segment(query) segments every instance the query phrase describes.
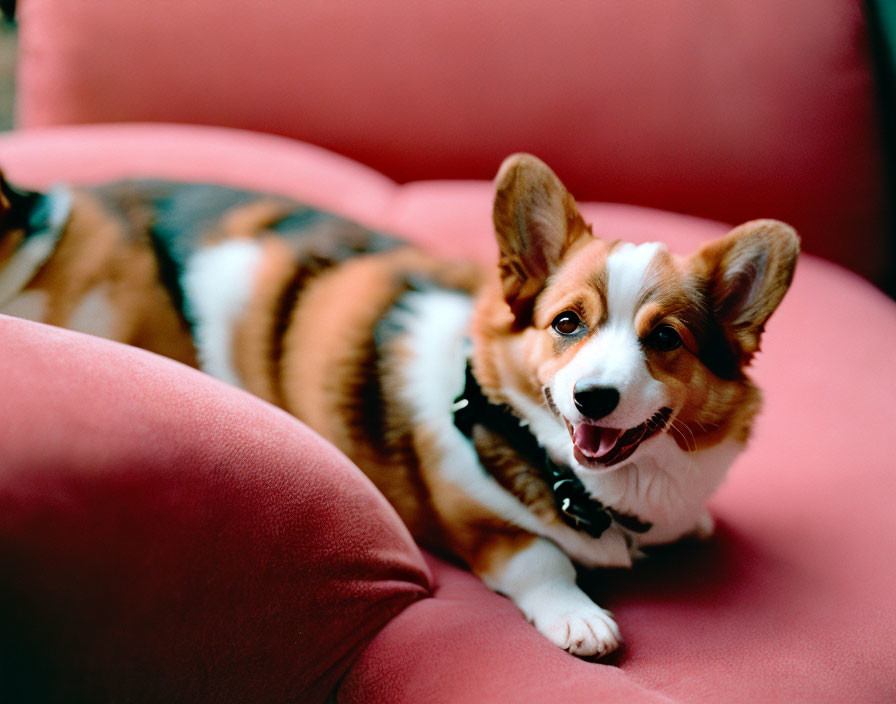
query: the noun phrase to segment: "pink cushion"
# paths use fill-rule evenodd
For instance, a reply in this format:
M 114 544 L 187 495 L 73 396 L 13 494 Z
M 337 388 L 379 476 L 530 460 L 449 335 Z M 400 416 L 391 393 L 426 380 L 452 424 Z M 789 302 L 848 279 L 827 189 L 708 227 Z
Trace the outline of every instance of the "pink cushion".
M 606 663 L 619 669 L 562 658 L 543 641 L 533 642 L 514 619 L 516 609 L 496 601 L 471 576 L 434 562 L 438 599 L 414 604 L 389 624 L 357 661 L 341 691 L 347 702 L 397 702 L 424 701 L 467 702 L 471 691 L 488 700 L 585 702 L 628 702 L 856 702 L 889 702 L 896 696 L 896 607 L 892 598 L 896 588 L 896 520 L 891 503 L 896 493 L 895 450 L 891 411 L 896 374 L 889 351 L 896 348 L 896 304 L 853 275 L 809 256 L 800 263 L 794 287 L 770 324 L 754 373 L 766 391 L 766 406 L 750 446 L 711 505 L 720 523 L 717 537 L 710 545 L 685 545 L 666 550 L 631 571 L 589 575 L 589 591 L 616 614 L 627 644 Z M 418 659 L 397 656 L 407 650 L 438 654 Z M 631 210 L 629 226 L 634 229 L 642 213 Z M 450 642 L 463 641 L 465 648 L 445 647 L 446 631 Z M 437 620 L 445 625 L 443 631 L 421 626 Z M 437 602 L 450 594 L 451 608 Z
M 429 593 L 429 571 L 397 515 L 355 466 L 292 417 L 244 393 L 171 361 L 103 340 L 0 316 L 0 503 L 0 610 L 3 623 L 4 691 L 16 701 L 310 701 L 321 701 L 374 634 L 400 610 Z
M 68 126 L 30 130 L 0 135 L 0 166 L 15 183 L 40 189 L 54 183 L 87 184 L 129 177 L 158 176 L 175 180 L 211 182 L 283 194 L 346 215 L 367 225 L 404 236 L 447 256 L 473 256 L 491 262 L 496 252 L 490 217 L 493 188 L 489 181 L 441 181 L 419 182 L 398 187 L 393 181 L 349 159 L 295 140 L 238 130 L 183 125 L 119 124 Z M 727 229 L 720 223 L 633 206 L 603 203 L 583 205 L 589 218 L 611 235 L 641 241 L 657 237 L 657 232 L 686 251 Z
M 172 180 L 223 183 L 300 197 L 359 220 L 385 211 L 393 195 L 394 183 L 380 174 L 358 163 L 311 145 L 263 134 L 227 129 L 181 125 L 128 125 L 92 125 L 0 134 L 0 167 L 24 183 L 43 186 L 59 182 L 74 184 L 96 183 L 129 177 L 161 174 Z
M 810 249 L 874 278 L 884 270 L 884 198 L 866 29 L 860 3 L 848 0 L 718 0 L 708 3 L 564 2 L 562 10 L 551 3 L 510 0 L 440 2 L 298 3 L 288 0 L 262 0 L 248 9 L 240 0 L 195 0 L 167 3 L 163 12 L 146 0 L 22 0 L 19 11 L 21 34 L 19 121 L 25 127 L 85 122 L 152 121 L 218 124 L 292 136 L 349 155 L 401 181 L 455 177 L 491 178 L 500 160 L 511 151 L 529 150 L 547 160 L 580 198 L 640 204 L 737 222 L 760 216 L 790 220 L 802 233 Z
M 896 304 L 856 276 L 810 255 L 800 261 L 792 290 L 770 324 L 753 372 L 766 391 L 767 403 L 751 444 L 711 505 L 721 524 L 719 537 L 711 545 L 677 547 L 630 572 L 600 573 L 591 586 L 601 603 L 615 611 L 627 641 L 622 653 L 602 665 L 576 660 L 556 650 L 524 623 L 512 605 L 491 593 L 470 575 L 433 560 L 430 564 L 437 598 L 417 600 L 428 581 L 405 542 L 374 564 L 399 565 L 399 578 L 373 581 L 406 608 L 373 638 L 344 677 L 339 694 L 347 702 L 478 701 L 478 692 L 497 693 L 506 701 L 605 701 L 884 702 L 896 696 L 896 605 L 891 597 L 896 591 L 896 518 L 891 505 L 896 492 L 891 406 L 896 374 L 890 351 L 896 347 Z M 494 247 L 489 225 L 491 185 L 484 182 L 428 182 L 399 187 L 352 163 L 285 140 L 173 126 L 69 128 L 11 135 L 0 140 L 0 161 L 12 177 L 38 185 L 53 180 L 82 181 L 126 172 L 181 177 L 219 173 L 229 183 L 256 186 L 284 179 L 272 189 L 348 211 L 364 221 L 406 235 L 446 253 L 490 257 Z M 642 208 L 600 203 L 583 206 L 598 233 L 640 241 L 661 238 L 682 252 L 726 230 L 725 225 Z M 175 574 L 193 574 L 182 564 L 208 543 L 208 523 L 192 523 L 170 510 L 185 555 L 177 558 L 173 539 L 151 522 L 156 498 L 142 508 L 142 494 L 123 497 L 124 488 L 100 474 L 87 505 L 110 512 L 102 497 L 113 490 L 146 544 L 162 541 Z M 104 550 L 106 535 L 86 532 L 77 553 L 61 570 L 70 582 L 79 556 L 89 568 L 82 589 L 112 596 L 131 593 L 105 562 L 143 578 L 149 569 Z M 259 552 L 269 543 L 281 571 L 252 571 L 265 579 L 257 588 L 301 592 L 309 576 L 282 553 L 284 534 L 263 522 L 251 531 Z M 283 504 L 314 508 L 288 473 L 285 486 L 255 482 L 244 527 Z M 343 579 L 342 554 L 320 539 L 315 545 L 325 599 L 332 579 Z M 223 592 L 229 580 L 241 588 L 247 577 L 225 564 L 222 572 L 213 554 L 199 565 Z M 67 523 L 41 542 L 19 532 L 22 542 L 56 556 L 61 535 L 78 535 Z M 136 618 L 170 603 L 168 591 L 148 592 Z M 0 404 L 29 403 L 30 413 L 46 417 L 45 402 L 0 393 Z M 211 648 L 204 665 L 232 669 L 232 652 Z M 206 630 L 194 628 L 204 604 L 174 641 L 208 638 Z M 130 398 L 145 395 L 130 373 L 116 376 Z M 199 400 L 224 393 L 221 385 L 197 381 Z M 92 631 L 105 649 L 123 631 L 109 628 Z M 283 633 L 272 626 L 264 634 L 252 633 L 251 648 L 270 636 L 279 644 Z M 121 401 L 115 408 L 129 418 L 145 413 L 139 405 Z M 150 664 L 158 648 L 141 640 L 124 653 L 130 658 L 148 646 Z M 323 194 L 315 178 L 317 166 L 338 192 Z M 73 383 L 76 394 L 81 382 L 76 377 L 62 385 L 45 379 L 47 395 Z M 245 687 L 246 670 L 236 669 L 227 685 Z M 72 364 L 93 369 L 106 358 L 78 358 Z M 385 521 L 395 538 L 394 515 L 384 511 L 374 522 Z M 46 557 L 43 585 L 59 574 Z M 158 493 L 165 484 L 161 470 L 150 468 Z M 202 469 L 216 460 L 194 448 Z M 208 606 L 215 625 L 221 601 L 212 598 Z M 189 429 L 187 407 L 173 435 Z M 301 474 L 307 488 L 329 479 Z M 289 420 L 262 405 L 276 426 Z M 281 453 L 282 428 L 267 451 Z M 282 677 L 281 660 L 272 660 L 271 678 Z M 41 516 L 45 524 L 58 504 L 54 498 Z M 154 437 L 166 437 L 171 426 L 161 417 L 161 429 Z M 371 616 L 363 642 L 380 624 Z M 65 363 L 36 357 L 55 370 Z M 370 565 L 347 555 L 360 572 Z M 332 644 L 332 633 L 321 633 L 323 645 Z M 70 623 L 56 612 L 58 629 Z M 226 399 L 245 396 L 228 390 Z M 205 428 L 209 440 L 221 437 Z
M 618 703 L 623 704 L 668 704 L 669 699 L 632 678 L 624 669 L 574 658 L 550 643 L 523 620 L 514 604 L 487 589 L 477 577 L 432 557 L 429 561 L 437 582 L 436 597 L 413 605 L 397 616 L 364 651 L 339 688 L 339 701 L 346 704 L 432 702 L 456 704 L 505 701 L 517 704 L 540 704 L 559 702 L 570 704 Z

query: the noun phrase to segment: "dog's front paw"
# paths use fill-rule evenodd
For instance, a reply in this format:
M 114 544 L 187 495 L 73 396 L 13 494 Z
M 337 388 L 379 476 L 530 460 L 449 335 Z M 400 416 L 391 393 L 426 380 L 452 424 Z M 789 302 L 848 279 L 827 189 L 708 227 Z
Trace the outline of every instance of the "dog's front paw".
M 512 599 L 531 623 L 552 642 L 573 654 L 582 656 L 605 655 L 616 649 L 620 643 L 620 632 L 611 614 L 597 605 L 576 585 L 576 571 L 570 559 L 554 544 L 539 537 L 506 562 L 500 571 L 483 574 L 489 585 Z
M 615 650 L 621 642 L 620 631 L 611 614 L 595 604 L 588 608 L 581 608 L 575 611 L 541 616 L 534 621 L 536 628 L 552 642 L 573 654 L 582 656 L 605 655 Z

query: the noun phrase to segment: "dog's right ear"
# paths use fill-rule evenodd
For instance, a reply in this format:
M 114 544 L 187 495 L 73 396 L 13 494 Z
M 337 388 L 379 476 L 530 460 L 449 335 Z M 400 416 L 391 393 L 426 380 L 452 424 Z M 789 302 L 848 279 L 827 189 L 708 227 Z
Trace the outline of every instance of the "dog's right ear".
M 529 324 L 535 299 L 544 286 L 547 279 L 573 245 L 583 239 L 592 237 L 590 227 L 585 223 L 578 210 L 575 201 L 560 180 L 544 162 L 529 154 L 514 154 L 503 161 L 496 178 L 496 192 L 493 211 L 493 220 L 500 253 L 499 268 L 505 299 L 513 312 L 517 328 Z

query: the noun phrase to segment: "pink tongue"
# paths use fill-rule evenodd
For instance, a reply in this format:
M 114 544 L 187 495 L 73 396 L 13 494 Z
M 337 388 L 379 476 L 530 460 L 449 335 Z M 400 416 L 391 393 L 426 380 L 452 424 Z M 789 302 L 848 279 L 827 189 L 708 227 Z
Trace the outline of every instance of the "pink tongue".
M 608 453 L 615 445 L 622 433 L 622 429 L 604 428 L 583 423 L 576 429 L 573 440 L 576 446 L 584 453 L 592 457 L 600 457 Z

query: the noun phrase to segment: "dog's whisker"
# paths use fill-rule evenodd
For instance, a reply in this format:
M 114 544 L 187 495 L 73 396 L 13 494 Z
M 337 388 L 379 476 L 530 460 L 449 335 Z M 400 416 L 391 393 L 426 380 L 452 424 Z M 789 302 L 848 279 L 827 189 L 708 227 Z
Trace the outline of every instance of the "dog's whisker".
M 670 429 L 676 432 L 680 438 L 684 441 L 689 451 L 695 451 L 697 448 L 697 442 L 692 430 L 685 424 L 675 419 L 670 425 Z M 683 429 L 687 431 L 688 435 L 681 431 Z

